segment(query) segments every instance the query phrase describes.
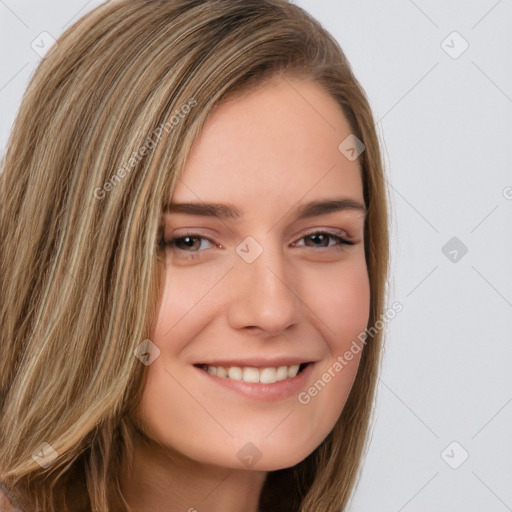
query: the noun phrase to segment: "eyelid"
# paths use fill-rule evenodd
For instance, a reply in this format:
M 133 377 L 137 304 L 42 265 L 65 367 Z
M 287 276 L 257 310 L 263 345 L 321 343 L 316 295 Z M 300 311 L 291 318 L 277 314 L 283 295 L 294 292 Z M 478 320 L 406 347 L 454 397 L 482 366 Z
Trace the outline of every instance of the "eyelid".
M 299 236 L 292 244 L 296 247 L 297 242 L 301 241 L 310 236 L 317 234 L 323 234 L 339 240 L 335 244 L 317 248 L 304 245 L 299 246 L 306 248 L 311 248 L 315 250 L 324 249 L 332 249 L 343 250 L 344 246 L 352 246 L 357 244 L 358 240 L 351 236 L 344 230 L 337 228 L 311 228 Z M 176 241 L 187 237 L 206 240 L 211 244 L 220 248 L 224 247 L 211 238 L 195 231 L 187 231 L 173 236 L 167 241 L 163 238 L 161 243 L 165 246 L 174 246 Z M 204 250 L 190 251 L 176 249 L 177 257 L 183 259 L 189 259 L 198 258 Z
M 297 240 L 313 234 L 322 233 L 334 235 L 341 237 L 348 241 L 358 242 L 360 237 L 351 235 L 346 229 L 331 227 L 316 227 L 298 231 L 293 237 Z M 179 232 L 180 229 L 173 230 L 172 234 L 167 237 L 162 234 L 162 243 L 169 243 L 174 240 L 189 237 L 196 237 L 205 239 L 209 241 L 214 245 L 221 245 L 216 243 L 213 237 L 217 236 L 216 234 L 210 235 L 203 234 L 198 230 L 201 228 L 184 228 L 184 232 Z M 168 241 L 164 240 L 168 237 Z
M 223 247 L 221 244 L 217 244 L 213 239 L 207 236 L 203 235 L 199 233 L 190 231 L 191 232 L 180 233 L 180 234 L 171 236 L 169 240 L 166 240 L 164 236 L 162 239 L 162 245 L 165 247 L 171 247 L 175 246 L 175 241 L 183 239 L 188 237 L 191 238 L 195 238 L 203 240 L 207 240 L 212 246 Z M 195 257 L 199 257 L 200 252 L 201 254 L 205 250 L 197 251 L 187 251 L 176 248 L 176 253 L 179 254 L 178 258 L 186 259 L 190 259 Z
M 299 238 L 300 239 L 315 234 L 327 234 L 332 236 L 336 236 L 348 242 L 352 242 L 353 243 L 357 242 L 357 239 L 349 234 L 347 231 L 339 228 L 329 228 L 325 227 L 325 228 L 319 227 L 321 228 L 313 228 L 303 233 Z
M 161 242 L 165 245 L 169 245 L 174 244 L 177 240 L 181 240 L 184 238 L 199 238 L 202 240 L 207 240 L 211 244 L 218 247 L 222 247 L 222 245 L 217 243 L 213 238 L 197 233 L 189 232 L 191 233 L 187 233 L 171 236 L 167 241 L 164 236 Z M 192 252 L 203 252 L 201 251 L 189 251 Z M 189 252 L 187 251 L 181 251 L 184 252 Z

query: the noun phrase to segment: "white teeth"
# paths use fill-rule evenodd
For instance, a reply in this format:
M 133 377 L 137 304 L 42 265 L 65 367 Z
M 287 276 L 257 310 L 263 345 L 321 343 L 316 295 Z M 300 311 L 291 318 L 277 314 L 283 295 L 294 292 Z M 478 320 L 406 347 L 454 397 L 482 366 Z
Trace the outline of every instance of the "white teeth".
M 297 364 L 297 365 L 290 366 L 288 369 L 288 378 L 292 378 L 296 376 L 298 372 L 300 365 Z
M 286 366 L 282 366 L 277 369 L 277 380 L 280 381 L 285 379 L 288 378 L 288 367 Z
M 269 367 L 259 369 L 254 367 L 231 367 L 227 368 L 219 366 L 202 366 L 206 371 L 212 375 L 222 378 L 228 378 L 234 380 L 252 383 L 258 383 L 269 384 L 284 380 L 288 378 L 294 378 L 298 373 L 300 367 L 299 363 L 291 366 Z
M 242 380 L 242 369 L 239 367 L 230 367 L 228 370 L 228 375 L 230 379 L 235 380 Z
M 259 382 L 259 372 L 257 368 L 248 367 L 244 367 L 243 369 L 242 380 L 246 382 L 251 382 L 255 383 Z
M 217 367 L 216 370 L 216 376 L 219 377 L 223 378 L 227 378 L 227 372 L 225 368 L 221 367 Z M 216 368 L 214 367 L 208 367 L 211 368 Z
M 277 380 L 277 372 L 275 368 L 263 368 L 259 374 L 259 382 L 267 384 L 276 382 Z

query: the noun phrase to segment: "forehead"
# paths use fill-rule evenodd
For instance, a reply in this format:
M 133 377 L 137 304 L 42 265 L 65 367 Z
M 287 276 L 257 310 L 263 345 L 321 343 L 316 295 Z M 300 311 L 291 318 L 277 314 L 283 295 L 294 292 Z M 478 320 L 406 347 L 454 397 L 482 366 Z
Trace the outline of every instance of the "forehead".
M 358 160 L 350 160 L 337 148 L 351 133 L 351 128 L 340 106 L 319 84 L 303 79 L 283 77 L 226 100 L 216 107 L 206 122 L 201 133 L 193 146 L 173 195 L 173 202 L 206 200 L 235 203 L 249 207 L 258 198 L 259 205 L 266 204 L 270 207 L 297 201 L 302 197 L 342 195 L 362 200 L 362 188 L 360 164 Z

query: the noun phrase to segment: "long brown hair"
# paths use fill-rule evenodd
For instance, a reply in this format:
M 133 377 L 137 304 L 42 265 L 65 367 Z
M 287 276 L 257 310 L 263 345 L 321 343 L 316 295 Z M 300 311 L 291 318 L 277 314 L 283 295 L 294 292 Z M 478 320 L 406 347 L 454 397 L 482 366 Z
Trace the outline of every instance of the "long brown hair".
M 379 144 L 369 103 L 338 43 L 306 11 L 284 0 L 125 0 L 108 2 L 91 11 L 66 31 L 37 69 L 26 91 L 10 137 L 0 176 L 0 293 L 0 477 L 26 504 L 44 512 L 129 510 L 118 481 L 121 454 L 132 452 L 133 427 L 128 418 L 140 399 L 146 373 L 133 352 L 149 334 L 159 296 L 162 267 L 159 245 L 162 209 L 173 191 L 191 147 L 212 109 L 228 96 L 263 83 L 277 75 L 302 77 L 319 83 L 341 105 L 354 133 L 366 146 L 360 157 L 365 202 L 368 208 L 365 230 L 365 250 L 371 290 L 369 329 L 384 313 L 388 264 L 388 231 L 387 198 Z M 354 488 L 368 432 L 379 364 L 382 333 L 380 328 L 364 347 L 357 375 L 341 416 L 331 433 L 311 455 L 295 467 L 269 473 L 261 498 L 260 510 L 331 512 L 343 510 Z M 32 455 L 50 446 L 59 456 L 47 467 L 42 467 Z M 82 498 L 70 503 L 70 491 Z

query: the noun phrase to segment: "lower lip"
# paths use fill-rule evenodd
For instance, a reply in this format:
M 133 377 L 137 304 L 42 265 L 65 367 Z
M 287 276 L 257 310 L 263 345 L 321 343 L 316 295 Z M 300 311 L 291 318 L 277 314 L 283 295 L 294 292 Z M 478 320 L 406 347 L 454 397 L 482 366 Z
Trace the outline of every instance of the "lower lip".
M 299 393 L 302 388 L 305 388 L 307 382 L 313 370 L 314 363 L 309 363 L 303 371 L 294 377 L 268 384 L 258 383 L 252 383 L 214 376 L 203 369 L 195 367 L 197 371 L 212 383 L 216 383 L 221 386 L 249 398 L 266 401 L 273 401 L 282 400 Z

